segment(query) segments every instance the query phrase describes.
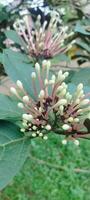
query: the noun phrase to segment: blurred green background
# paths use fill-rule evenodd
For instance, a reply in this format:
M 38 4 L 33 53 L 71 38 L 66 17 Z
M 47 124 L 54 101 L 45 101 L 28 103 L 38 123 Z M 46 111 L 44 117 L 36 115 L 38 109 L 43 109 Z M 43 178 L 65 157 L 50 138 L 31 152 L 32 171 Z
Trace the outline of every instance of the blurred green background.
M 16 178 L 0 193 L 0 200 L 90 200 L 90 141 L 86 140 L 80 140 L 80 146 L 78 147 L 73 144 L 73 142 L 69 142 L 68 145 L 64 146 L 61 143 L 60 136 L 56 135 L 50 135 L 48 140 L 44 141 L 39 139 L 32 140 L 30 153 L 30 157 L 29 158 L 25 164 L 22 170 Z

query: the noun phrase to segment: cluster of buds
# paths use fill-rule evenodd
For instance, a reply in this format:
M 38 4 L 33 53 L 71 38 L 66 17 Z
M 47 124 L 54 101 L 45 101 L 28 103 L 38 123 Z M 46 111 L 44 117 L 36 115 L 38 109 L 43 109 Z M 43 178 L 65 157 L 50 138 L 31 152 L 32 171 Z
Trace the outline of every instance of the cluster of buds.
M 22 20 L 17 20 L 15 24 L 14 25 L 15 30 L 17 31 L 19 35 L 21 35 L 24 40 L 25 44 L 26 42 L 27 51 L 29 55 L 29 56 L 37 58 L 41 57 L 46 59 L 47 58 L 51 58 L 61 53 L 64 53 L 70 49 L 75 41 L 73 41 L 67 45 L 64 44 L 66 39 L 72 35 L 73 35 L 73 31 L 69 34 L 66 33 L 68 28 L 69 27 L 64 27 L 62 26 L 60 30 L 57 30 L 57 21 L 52 17 L 49 23 L 49 25 L 47 21 L 42 22 L 44 23 L 43 24 L 42 26 L 40 21 L 41 19 L 41 18 L 40 14 L 37 18 L 37 19 L 36 23 L 33 24 L 31 16 L 26 16 L 24 17 L 24 21 Z
M 65 139 L 61 143 L 66 144 L 68 139 L 72 139 L 77 146 L 80 142 L 76 139 L 87 135 L 89 131 L 83 132 L 84 124 L 85 119 L 90 118 L 90 102 L 89 98 L 86 98 L 90 95 L 88 94 L 84 94 L 83 88 L 83 84 L 81 83 L 78 85 L 73 95 L 69 93 L 68 85 L 64 82 L 67 77 L 70 74 L 67 72 L 62 73 L 61 69 L 60 71 L 59 71 L 57 76 L 56 76 L 50 72 L 51 63 L 48 61 L 44 60 L 42 63 L 42 68 L 40 68 L 40 66 L 37 62 L 35 65 L 35 71 L 33 71 L 31 75 L 32 81 L 32 86 L 34 95 L 34 99 L 27 94 L 21 81 L 17 80 L 17 88 L 11 87 L 10 90 L 18 99 L 19 100 L 18 105 L 23 111 L 22 120 L 22 126 L 21 131 L 25 133 L 24 134 L 28 136 L 33 135 L 31 136 L 35 137 L 39 136 L 45 139 L 49 138 L 48 137 L 48 133 L 50 132 L 54 132 L 60 134 L 65 135 Z M 39 86 L 37 86 L 37 80 L 39 85 Z M 38 92 L 38 87 L 39 87 L 40 88 Z

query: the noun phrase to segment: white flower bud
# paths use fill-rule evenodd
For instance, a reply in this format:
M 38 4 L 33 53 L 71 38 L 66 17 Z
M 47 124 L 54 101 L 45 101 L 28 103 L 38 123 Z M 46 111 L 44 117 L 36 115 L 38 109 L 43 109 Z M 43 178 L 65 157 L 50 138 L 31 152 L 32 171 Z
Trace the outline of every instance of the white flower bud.
M 24 120 L 28 121 L 32 121 L 33 117 L 32 115 L 28 114 L 23 114 L 23 116 L 22 116 Z
M 63 141 L 62 139 L 62 144 L 65 145 L 67 144 L 67 140 L 65 138 Z
M 18 79 L 16 83 L 18 87 L 18 88 L 22 90 L 23 89 L 23 85 L 21 81 L 19 80 Z
M 41 26 L 40 29 L 40 34 L 42 34 L 43 30 Z
M 31 121 L 33 120 L 33 116 L 30 114 L 28 114 L 28 120 Z
M 61 85 L 57 88 L 57 92 L 61 92 L 59 91 L 63 90 L 63 86 Z
M 80 99 L 79 98 L 75 100 L 75 104 L 79 104 L 80 103 Z
M 74 117 L 70 117 L 67 119 L 69 120 L 67 121 L 72 123 L 74 119 L 72 118 Z
M 71 127 L 67 124 L 64 124 L 62 127 L 63 130 L 69 130 L 70 128 Z
M 64 82 L 60 85 L 64 87 L 63 88 L 67 89 L 68 85 Z
M 51 67 L 51 63 L 48 59 L 47 64 L 47 68 L 50 68 Z
M 77 86 L 77 90 L 79 90 L 79 91 L 83 89 L 83 84 L 81 83 Z
M 67 104 L 67 100 L 65 99 L 61 99 L 53 106 L 56 107 L 57 107 L 61 105 L 66 105 Z
M 35 132 L 38 134 L 41 132 L 39 131 Z
M 36 133 L 34 133 L 36 132 L 32 133 L 32 137 L 36 137 Z
M 15 88 L 13 87 L 10 88 L 11 93 L 17 96 L 18 94 Z
M 45 94 L 44 90 L 41 90 L 39 96 L 39 98 L 43 99 L 45 95 Z
M 63 75 L 62 74 L 59 80 L 61 83 L 64 79 L 65 81 L 65 76 Z
M 38 19 L 40 22 L 41 18 L 41 15 L 38 15 L 37 17 L 37 21 Z
M 35 126 L 32 127 L 33 130 L 37 130 L 37 127 Z
M 42 138 L 45 140 L 49 139 L 48 138 L 48 136 L 46 135 Z
M 45 86 L 47 86 L 49 84 L 48 79 L 45 79 L 44 82 Z
M 67 101 L 70 101 L 72 99 L 72 95 L 68 92 L 67 91 L 66 97 Z
M 36 79 L 36 74 L 37 73 L 33 72 L 31 74 L 32 79 Z
M 39 63 L 36 63 L 35 66 L 36 72 L 39 73 L 40 73 L 40 67 Z
M 27 96 L 23 96 L 23 101 L 24 103 L 28 103 L 29 101 L 29 97 Z
M 39 136 L 42 137 L 43 135 L 42 131 L 41 133 L 40 131 Z
M 18 107 L 23 109 L 24 107 L 23 103 L 18 103 Z
M 58 81 L 60 81 L 63 75 L 61 69 L 58 73 L 58 79 L 57 77 Z
M 80 106 L 82 106 L 88 104 L 90 101 L 89 99 L 84 99 L 84 100 L 80 102 Z
M 63 115 L 64 107 L 62 104 L 59 108 L 60 113 L 61 117 Z
M 23 122 L 22 125 L 26 128 L 27 127 L 27 123 Z
M 60 97 L 62 97 L 66 94 L 67 90 L 65 89 L 63 89 L 60 93 Z
M 42 63 L 42 67 L 46 67 L 47 65 L 47 60 L 43 60 Z
M 64 74 L 65 78 L 68 77 L 69 73 L 70 72 L 65 72 Z
M 55 82 L 56 78 L 55 74 L 54 76 L 53 74 L 51 79 Z
M 25 129 L 23 128 L 19 130 L 24 133 L 25 131 Z
M 79 118 L 74 118 L 74 122 L 78 123 L 80 121 Z
M 74 140 L 74 144 L 77 146 L 79 146 L 79 141 L 78 140 Z
M 47 25 L 47 21 L 45 20 L 43 24 L 43 28 L 44 30 Z
M 54 80 L 49 80 L 49 84 L 51 85 L 56 83 L 55 82 Z
M 51 126 L 49 124 L 45 126 L 45 129 L 49 131 L 50 129 L 51 131 Z
M 28 121 L 28 114 L 23 114 L 22 117 L 24 120 Z

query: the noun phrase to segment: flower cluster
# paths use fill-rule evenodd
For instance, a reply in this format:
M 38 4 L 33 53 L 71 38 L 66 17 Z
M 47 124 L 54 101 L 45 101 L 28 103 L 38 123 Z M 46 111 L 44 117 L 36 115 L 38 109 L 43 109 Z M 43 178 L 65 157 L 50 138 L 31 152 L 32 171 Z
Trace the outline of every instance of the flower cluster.
M 24 41 L 26 44 L 28 53 L 31 57 L 40 58 L 51 58 L 61 53 L 65 53 L 66 51 L 72 47 L 72 41 L 69 45 L 65 45 L 64 42 L 66 39 L 72 35 L 73 35 L 73 31 L 69 34 L 66 33 L 68 28 L 69 27 L 61 27 L 60 30 L 57 30 L 57 20 L 52 17 L 49 23 L 49 25 L 47 21 L 42 22 L 44 23 L 43 24 L 42 26 L 40 21 L 41 19 L 41 18 L 40 14 L 37 18 L 37 19 L 36 23 L 33 23 L 31 16 L 26 16 L 24 17 L 24 21 L 22 20 L 17 20 L 15 24 L 14 25 L 15 30 L 17 31 L 19 35 L 21 35 L 24 40 Z
M 59 71 L 57 76 L 56 76 L 50 72 L 51 63 L 48 61 L 44 60 L 42 63 L 42 68 L 40 68 L 40 66 L 37 62 L 35 65 L 35 70 L 31 75 L 32 81 L 32 85 L 35 98 L 33 99 L 27 94 L 21 81 L 17 79 L 17 88 L 11 87 L 10 90 L 18 99 L 19 100 L 18 105 L 23 111 L 24 112 L 22 116 L 22 126 L 21 131 L 26 135 L 35 137 L 39 136 L 45 139 L 49 138 L 48 137 L 48 133 L 52 131 L 53 132 L 64 135 L 66 139 L 61 142 L 64 144 L 66 144 L 68 138 L 73 139 L 75 143 L 75 144 L 79 144 L 78 140 L 75 139 L 78 138 L 82 132 L 84 127 L 84 120 L 90 117 L 90 100 L 86 97 L 90 94 L 85 95 L 83 89 L 83 84 L 81 83 L 77 86 L 76 90 L 73 95 L 69 93 L 68 85 L 64 82 L 67 77 L 70 74 L 67 72 L 62 73 L 61 69 L 60 71 Z M 37 81 L 38 80 L 40 90 L 38 93 Z

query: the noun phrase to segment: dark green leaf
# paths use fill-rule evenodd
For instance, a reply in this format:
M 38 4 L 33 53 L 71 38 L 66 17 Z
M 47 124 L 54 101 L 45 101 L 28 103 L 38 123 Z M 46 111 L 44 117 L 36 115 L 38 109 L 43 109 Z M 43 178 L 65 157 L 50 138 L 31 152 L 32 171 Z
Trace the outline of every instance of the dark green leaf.
M 25 161 L 27 157 L 29 152 L 30 142 L 30 141 L 23 137 L 21 137 L 21 134 L 19 130 L 18 131 L 18 127 L 12 124 L 7 122 L 2 122 L 1 120 L 0 125 L 0 159 L 0 190 L 1 190 L 8 184 L 9 184 L 12 179 L 18 172 L 21 168 Z

